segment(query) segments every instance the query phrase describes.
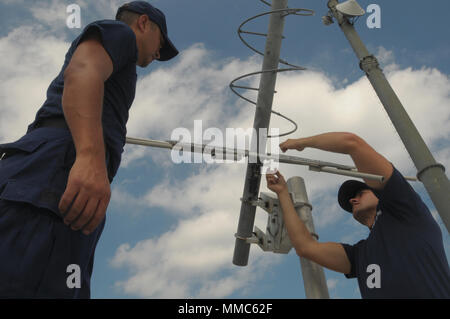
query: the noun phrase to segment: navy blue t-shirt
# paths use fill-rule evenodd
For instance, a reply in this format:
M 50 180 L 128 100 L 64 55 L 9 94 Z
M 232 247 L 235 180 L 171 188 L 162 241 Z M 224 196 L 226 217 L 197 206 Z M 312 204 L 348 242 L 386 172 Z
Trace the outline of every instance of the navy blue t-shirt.
M 131 28 L 123 22 L 111 20 L 101 20 L 89 24 L 73 42 L 66 55 L 64 64 L 59 74 L 51 83 L 48 89 L 46 101 L 38 111 L 34 122 L 29 126 L 28 131 L 32 130 L 40 119 L 51 117 L 63 117 L 62 98 L 64 86 L 64 72 L 70 61 L 77 47 L 88 32 L 97 31 L 101 38 L 102 44 L 112 61 L 113 65 L 113 73 L 104 85 L 104 92 L 102 120 L 105 143 L 109 158 L 109 164 L 108 171 L 111 179 L 115 175 L 119 166 L 126 136 L 126 125 L 128 118 L 128 113 L 134 99 L 137 78 L 136 69 L 137 56 L 138 54 L 135 35 Z
M 343 243 L 344 248 L 351 263 L 351 273 L 346 275 L 347 279 L 357 277 L 362 298 L 450 298 L 450 274 L 448 262 L 444 250 L 441 230 L 428 209 L 419 196 L 398 171 L 395 167 L 392 175 L 382 190 L 373 190 L 379 201 L 376 220 L 367 239 L 363 240 L 352 246 Z
M 121 22 L 109 20 L 91 22 L 73 42 L 65 57 L 65 62 L 59 74 L 51 83 L 47 92 L 47 98 L 42 107 L 38 110 L 35 121 L 29 125 L 27 133 L 17 141 L 10 143 L 0 144 L 0 157 L 4 151 L 7 155 L 16 154 L 0 161 L 0 199 L 15 201 L 26 202 L 38 207 L 46 208 L 59 215 L 58 204 L 67 184 L 68 177 L 76 156 L 74 144 L 69 130 L 62 128 L 40 127 L 36 125 L 41 118 L 58 117 L 63 118 L 62 97 L 64 86 L 64 72 L 75 50 L 88 32 L 97 31 L 101 37 L 102 44 L 113 63 L 113 73 L 104 85 L 104 92 L 102 121 L 105 145 L 107 170 L 111 182 L 119 167 L 126 136 L 126 123 L 128 119 L 128 112 L 134 98 L 137 77 L 136 73 L 137 51 L 135 34 L 127 24 Z

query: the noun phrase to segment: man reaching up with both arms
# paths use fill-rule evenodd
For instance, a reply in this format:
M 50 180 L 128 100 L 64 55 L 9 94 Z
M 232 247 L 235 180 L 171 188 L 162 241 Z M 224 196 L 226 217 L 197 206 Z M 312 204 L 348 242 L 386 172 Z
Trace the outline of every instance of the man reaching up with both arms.
M 338 201 L 341 207 L 352 214 L 357 221 L 370 229 L 369 237 L 353 245 L 330 242 L 324 243 L 316 242 L 296 213 L 284 178 L 279 172 L 266 175 L 268 188 L 277 193 L 283 212 L 283 216 L 290 239 L 298 255 L 332 270 L 343 273 L 348 278 L 357 277 L 362 298 L 450 298 L 450 271 L 443 245 L 442 234 L 438 225 L 419 196 L 399 172 L 388 160 L 378 153 L 360 137 L 350 133 L 326 133 L 306 138 L 290 139 L 280 144 L 281 150 L 295 149 L 299 151 L 309 147 L 332 152 L 348 154 L 352 157 L 358 171 L 383 176 L 384 182 L 368 180 L 364 183 L 352 180 L 344 182 L 339 190 Z

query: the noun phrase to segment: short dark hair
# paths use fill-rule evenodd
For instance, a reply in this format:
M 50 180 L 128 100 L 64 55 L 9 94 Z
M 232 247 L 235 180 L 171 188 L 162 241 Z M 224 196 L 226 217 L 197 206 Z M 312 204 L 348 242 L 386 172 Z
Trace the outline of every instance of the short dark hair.
M 121 21 L 131 26 L 142 14 L 137 13 L 135 12 L 124 10 L 120 12 L 116 19 L 117 21 Z M 152 29 L 155 29 L 157 26 L 153 21 L 149 19 Z
M 126 10 L 124 10 L 120 12 L 116 19 L 116 20 L 121 21 L 129 25 L 132 25 L 137 19 L 141 14 Z

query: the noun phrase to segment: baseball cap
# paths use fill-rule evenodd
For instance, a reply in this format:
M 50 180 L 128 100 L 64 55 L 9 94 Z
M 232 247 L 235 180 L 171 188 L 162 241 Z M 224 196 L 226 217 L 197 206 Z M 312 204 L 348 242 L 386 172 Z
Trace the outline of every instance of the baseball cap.
M 167 28 L 166 23 L 165 16 L 162 11 L 154 7 L 145 1 L 132 1 L 121 6 L 118 10 L 116 16 L 117 21 L 119 14 L 123 11 L 129 11 L 141 14 L 146 14 L 149 18 L 153 22 L 158 25 L 164 38 L 164 46 L 160 50 L 160 57 L 158 60 L 162 61 L 166 61 L 171 59 L 176 56 L 179 52 L 170 40 L 168 36 Z
M 352 198 L 360 191 L 366 189 L 371 189 L 368 185 L 362 182 L 355 180 L 346 180 L 341 186 L 338 193 L 338 200 L 339 204 L 342 208 L 348 212 L 352 213 L 352 206 L 349 201 Z

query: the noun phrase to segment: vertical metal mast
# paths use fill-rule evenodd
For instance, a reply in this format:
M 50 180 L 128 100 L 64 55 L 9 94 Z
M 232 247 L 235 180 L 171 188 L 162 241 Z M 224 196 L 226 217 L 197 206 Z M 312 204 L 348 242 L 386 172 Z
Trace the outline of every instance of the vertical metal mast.
M 319 265 L 301 256 L 300 260 L 306 298 L 311 299 L 329 299 L 329 293 L 323 268 Z M 296 210 L 300 218 L 304 223 L 309 232 L 318 240 L 318 236 L 315 232 L 311 211 L 312 207 L 308 198 L 305 185 L 303 178 L 296 176 L 288 179 L 287 184 Z
M 258 163 L 248 163 L 238 226 L 236 237 L 233 264 L 240 266 L 246 266 L 248 262 L 250 243 L 245 241 L 252 236 L 254 222 L 256 209 L 252 202 L 258 199 L 261 177 L 260 170 L 262 166 L 258 158 Z M 258 134 L 261 128 L 267 131 L 269 126 L 277 73 L 276 71 L 273 72 L 266 72 L 261 74 L 260 82 L 253 128 Z M 265 47 L 263 65 L 262 70 L 275 70 L 278 68 L 284 23 L 284 12 L 270 14 L 269 27 Z M 273 11 L 287 8 L 287 0 L 272 0 L 271 10 Z M 267 138 L 257 134 L 256 138 L 261 139 L 255 144 L 265 146 Z M 259 153 L 265 150 L 258 150 Z
M 450 183 L 445 173 L 445 167 L 441 164 L 437 163 L 394 91 L 387 80 L 379 66 L 377 59 L 369 53 L 353 26 L 344 15 L 339 12 L 336 8 L 338 0 L 328 0 L 328 6 L 353 49 L 360 62 L 360 67 L 366 74 L 405 146 L 417 169 L 417 177 L 424 185 L 444 223 L 448 231 L 450 231 Z

